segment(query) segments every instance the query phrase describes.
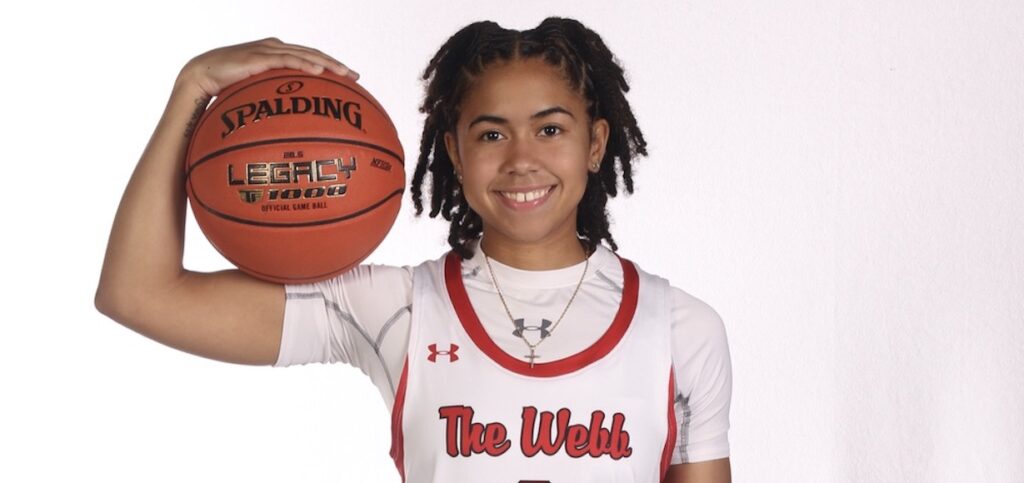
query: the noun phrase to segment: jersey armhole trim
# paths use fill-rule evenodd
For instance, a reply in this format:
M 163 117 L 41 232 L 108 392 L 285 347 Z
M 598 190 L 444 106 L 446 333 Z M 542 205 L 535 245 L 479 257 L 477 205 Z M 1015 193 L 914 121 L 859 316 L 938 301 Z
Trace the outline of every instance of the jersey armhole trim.
M 674 368 L 670 368 L 668 390 L 667 431 L 666 440 L 662 455 L 660 481 L 664 480 L 668 470 L 671 460 L 672 454 L 675 448 L 677 434 L 674 402 L 675 388 Z
M 391 417 L 391 426 L 392 440 L 390 454 L 401 477 L 401 481 L 405 483 L 404 459 L 403 416 L 409 363 L 407 355 L 405 360 L 396 395 Z

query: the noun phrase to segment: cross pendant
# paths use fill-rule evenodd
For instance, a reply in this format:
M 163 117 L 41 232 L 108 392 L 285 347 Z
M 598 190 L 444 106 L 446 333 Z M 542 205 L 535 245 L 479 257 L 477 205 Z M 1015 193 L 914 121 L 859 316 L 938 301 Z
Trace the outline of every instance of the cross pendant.
M 530 350 L 530 354 L 523 356 L 529 359 L 530 359 L 530 369 L 534 368 L 534 360 L 537 358 L 542 357 L 538 355 L 535 355 L 535 350 L 531 346 Z

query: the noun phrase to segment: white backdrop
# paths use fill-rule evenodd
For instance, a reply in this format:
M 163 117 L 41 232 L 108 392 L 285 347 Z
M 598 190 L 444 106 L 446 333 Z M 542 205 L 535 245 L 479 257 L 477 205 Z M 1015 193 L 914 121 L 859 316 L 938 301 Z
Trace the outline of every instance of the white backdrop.
M 622 254 L 707 302 L 724 317 L 735 371 L 730 439 L 735 482 L 1021 482 L 1024 474 L 1024 3 L 955 1 L 617 2 L 283 2 L 255 1 L 220 3 L 177 0 L 173 2 L 9 2 L 3 6 L 3 155 L 5 228 L 0 346 L 0 481 L 211 482 L 398 482 L 389 452 L 388 414 L 368 378 L 349 366 L 249 367 L 205 360 L 155 343 L 101 316 L 91 305 L 109 230 L 123 188 L 164 107 L 177 72 L 192 56 L 216 47 L 271 36 L 320 48 L 352 66 L 397 122 L 411 171 L 421 128 L 419 75 L 433 52 L 460 26 L 486 17 L 513 28 L 531 28 L 547 15 L 575 16 L 599 32 L 626 67 L 633 90 L 629 95 L 650 146 L 651 157 L 639 161 L 636 195 L 612 201 L 613 230 Z M 407 194 L 397 225 L 369 262 L 411 265 L 443 253 L 444 222 L 414 218 Z M 196 271 L 229 267 L 189 220 L 185 266 Z

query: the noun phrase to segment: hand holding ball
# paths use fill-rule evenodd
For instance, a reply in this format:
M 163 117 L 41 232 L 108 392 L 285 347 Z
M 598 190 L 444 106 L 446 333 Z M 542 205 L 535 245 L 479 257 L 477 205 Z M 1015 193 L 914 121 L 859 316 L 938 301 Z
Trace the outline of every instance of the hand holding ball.
M 215 248 L 238 268 L 255 277 L 279 283 L 307 283 L 333 277 L 359 264 L 382 242 L 398 215 L 405 182 L 404 156 L 395 127 L 378 102 L 355 81 L 326 71 L 318 76 L 295 70 L 271 70 L 244 80 L 225 89 L 201 117 L 188 147 L 186 167 L 186 189 L 197 223 Z

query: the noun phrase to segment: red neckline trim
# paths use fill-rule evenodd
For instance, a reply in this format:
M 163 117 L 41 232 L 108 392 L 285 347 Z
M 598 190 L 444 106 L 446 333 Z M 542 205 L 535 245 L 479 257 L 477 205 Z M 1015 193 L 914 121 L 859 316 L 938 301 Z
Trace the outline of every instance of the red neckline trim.
M 638 274 L 632 262 L 617 256 L 622 266 L 624 277 L 622 298 L 618 310 L 612 323 L 603 335 L 592 345 L 580 352 L 568 357 L 550 362 L 536 363 L 532 369 L 529 363 L 511 356 L 498 347 L 485 331 L 468 297 L 461 275 L 461 257 L 450 251 L 445 260 L 445 280 L 447 291 L 458 318 L 474 344 L 490 358 L 506 369 L 521 375 L 540 377 L 552 377 L 566 374 L 580 369 L 604 357 L 617 345 L 629 327 L 636 310 L 638 294 Z

